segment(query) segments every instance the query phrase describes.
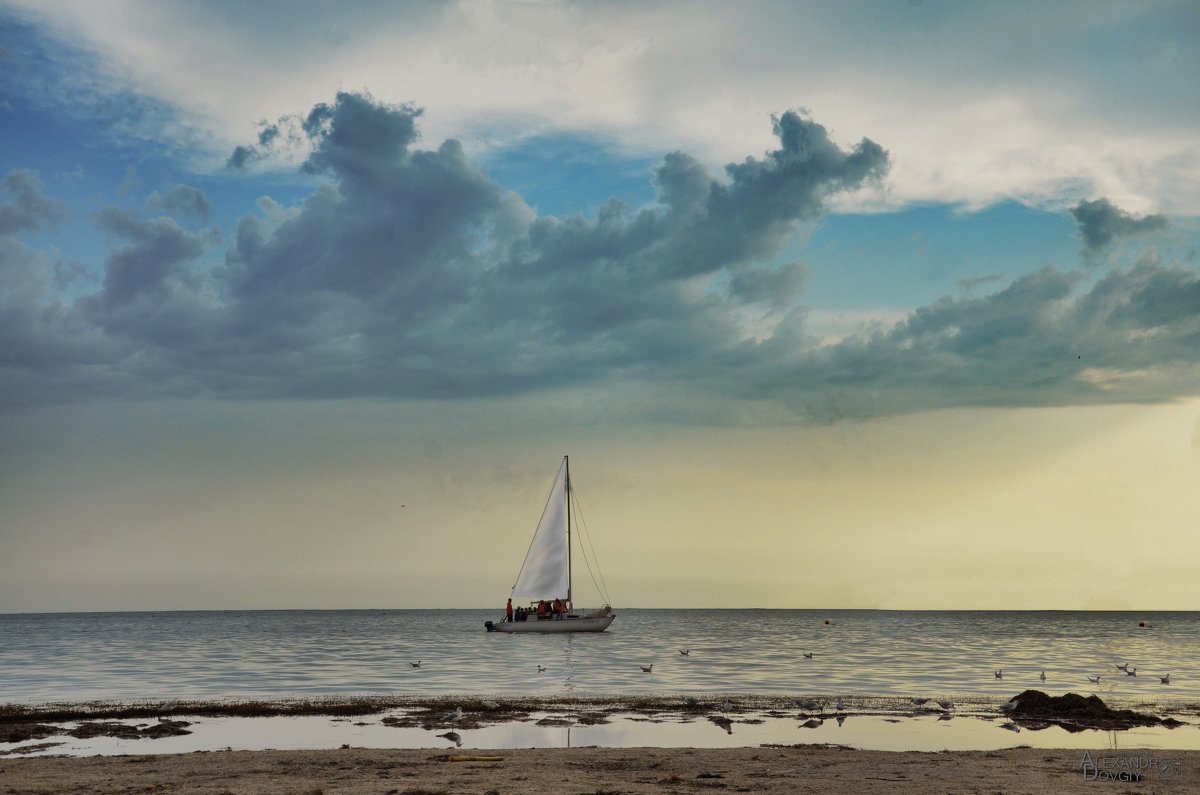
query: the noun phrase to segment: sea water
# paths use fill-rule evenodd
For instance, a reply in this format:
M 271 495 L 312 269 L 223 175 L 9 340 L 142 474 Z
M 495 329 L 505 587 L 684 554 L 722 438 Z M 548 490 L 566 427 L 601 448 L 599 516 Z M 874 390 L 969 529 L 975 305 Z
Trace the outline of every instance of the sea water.
M 0 615 L 0 704 L 161 699 L 199 700 L 367 695 L 421 696 L 476 694 L 549 696 L 710 694 L 915 696 L 973 696 L 1004 700 L 1030 687 L 1054 694 L 1077 692 L 1126 701 L 1194 703 L 1200 701 L 1200 613 L 808 610 L 694 610 L 617 608 L 615 624 L 605 633 L 535 635 L 485 632 L 484 621 L 498 619 L 500 610 L 207 611 Z M 1130 677 L 1116 667 L 1126 664 L 1138 674 Z

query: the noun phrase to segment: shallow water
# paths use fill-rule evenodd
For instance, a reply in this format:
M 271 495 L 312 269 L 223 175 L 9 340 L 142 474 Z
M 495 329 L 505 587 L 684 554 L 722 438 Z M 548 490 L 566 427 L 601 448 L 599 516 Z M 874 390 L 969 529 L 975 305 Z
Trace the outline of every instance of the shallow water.
M 972 695 L 1003 700 L 1031 686 L 1053 694 L 1073 691 L 1132 701 L 1200 701 L 1200 613 L 869 611 L 813 610 L 617 610 L 617 620 L 606 633 L 538 636 L 484 632 L 483 621 L 496 618 L 499 610 L 232 611 L 0 615 L 0 702 L 237 698 L 367 694 L 431 695 L 465 693 L 548 695 L 616 695 L 686 693 L 925 695 Z M 1137 677 L 1123 675 L 1114 666 L 1127 662 L 1139 672 Z M 1099 687 L 1086 679 L 1100 674 Z M 1170 685 L 1157 678 L 1170 673 Z
M 536 712 L 529 721 L 500 723 L 476 729 L 459 729 L 461 747 L 439 736 L 447 729 L 397 728 L 382 724 L 383 714 L 350 719 L 319 716 L 252 718 L 190 717 L 192 734 L 158 739 L 127 740 L 105 737 L 80 740 L 63 735 L 36 741 L 56 744 L 37 753 L 45 755 L 146 754 L 225 750 L 324 749 L 341 747 L 480 749 L 581 747 L 753 747 L 765 744 L 829 743 L 864 749 L 900 751 L 990 750 L 1021 745 L 1040 748 L 1114 749 L 1119 748 L 1194 749 L 1200 746 L 1200 727 L 1189 725 L 1174 729 L 1146 728 L 1115 732 L 1092 730 L 1071 733 L 1058 727 L 1015 732 L 1002 727 L 1007 721 L 966 716 L 941 721 L 936 715 L 901 716 L 850 715 L 840 724 L 830 717 L 814 728 L 803 728 L 803 718 L 769 716 L 742 712 L 727 731 L 701 716 L 654 722 L 638 716 L 616 716 L 611 723 L 599 725 L 540 726 L 535 723 L 544 715 Z M 0 744 L 0 754 L 28 744 Z M 129 720 L 120 722 L 135 725 L 140 722 Z

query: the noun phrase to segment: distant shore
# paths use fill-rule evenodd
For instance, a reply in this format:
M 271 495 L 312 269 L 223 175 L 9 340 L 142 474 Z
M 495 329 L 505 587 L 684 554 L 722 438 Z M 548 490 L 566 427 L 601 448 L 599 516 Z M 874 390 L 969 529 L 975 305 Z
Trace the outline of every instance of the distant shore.
M 770 793 L 820 792 L 841 795 L 878 790 L 896 793 L 993 792 L 1041 794 L 1097 793 L 1097 784 L 1134 780 L 1151 784 L 1155 792 L 1194 792 L 1200 783 L 1200 751 L 1061 751 L 1021 748 L 984 752 L 885 752 L 810 745 L 781 747 L 702 749 L 625 748 L 527 749 L 445 753 L 420 750 L 343 749 L 315 751 L 236 751 L 144 756 L 0 759 L 0 772 L 9 792 L 45 794 L 89 792 L 98 795 L 144 791 L 180 793 L 281 793 L 314 795 L 351 792 L 390 795 L 450 793 L 520 793 L 524 795 L 571 793 L 617 793 L 628 794 L 709 791 Z

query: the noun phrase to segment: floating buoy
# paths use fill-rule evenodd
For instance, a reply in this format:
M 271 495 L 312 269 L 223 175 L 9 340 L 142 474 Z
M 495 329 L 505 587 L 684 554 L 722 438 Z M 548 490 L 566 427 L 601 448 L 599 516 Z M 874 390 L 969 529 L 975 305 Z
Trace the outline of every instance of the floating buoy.
M 834 623 L 830 620 L 827 619 L 823 621 L 825 625 L 831 625 Z

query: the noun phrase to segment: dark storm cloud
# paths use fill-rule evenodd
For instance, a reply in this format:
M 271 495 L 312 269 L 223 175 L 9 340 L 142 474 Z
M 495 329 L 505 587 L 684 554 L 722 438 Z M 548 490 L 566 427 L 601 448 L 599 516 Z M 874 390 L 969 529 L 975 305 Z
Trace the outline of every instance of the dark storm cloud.
M 43 196 L 40 191 L 40 184 L 36 175 L 29 171 L 19 170 L 10 172 L 0 184 L 0 189 L 11 198 L 0 201 L 0 235 L 12 235 L 24 231 L 31 231 L 44 226 L 53 226 L 66 219 L 66 206 L 57 200 Z
M 156 192 L 147 199 L 148 206 L 152 209 L 174 214 L 185 217 L 191 217 L 207 221 L 211 216 L 211 206 L 204 192 L 198 189 L 187 185 L 177 184 L 161 195 Z
M 57 265 L 12 241 L 6 305 L 26 307 L 0 328 L 6 339 L 54 340 L 6 373 L 27 394 L 84 397 L 91 393 L 211 394 L 216 396 L 458 398 L 534 393 L 563 386 L 640 384 L 711 400 L 764 400 L 820 420 L 962 405 L 1030 405 L 1165 399 L 1194 390 L 1200 293 L 1195 271 L 1150 260 L 1100 276 L 1046 269 L 982 296 L 947 297 L 914 312 L 902 323 L 834 341 L 820 337 L 800 303 L 806 266 L 779 263 L 777 256 L 802 223 L 820 216 L 829 197 L 880 178 L 888 167 L 885 150 L 866 138 L 848 150 L 835 145 L 822 126 L 793 112 L 774 119 L 778 148 L 727 167 L 719 177 L 686 153 L 669 153 L 652 175 L 657 202 L 639 209 L 612 199 L 593 216 L 542 217 L 469 160 L 456 140 L 428 149 L 418 148 L 418 110 L 343 92 L 333 102 L 265 127 L 253 152 L 301 140 L 307 152 L 302 168 L 326 179 L 297 207 L 283 208 L 267 198 L 239 222 L 219 264 L 210 263 L 216 230 L 189 231 L 169 217 L 145 219 L 115 207 L 99 211 L 97 221 L 117 242 L 106 262 L 100 291 L 67 305 L 57 300 L 50 282 Z M 202 194 L 181 191 L 172 206 L 198 207 Z
M 1113 205 L 1106 197 L 1090 201 L 1083 201 L 1070 211 L 1076 219 L 1084 242 L 1085 254 L 1095 254 L 1108 247 L 1118 238 L 1143 234 L 1165 229 L 1167 225 L 1166 219 L 1160 215 L 1148 215 L 1138 219 Z

